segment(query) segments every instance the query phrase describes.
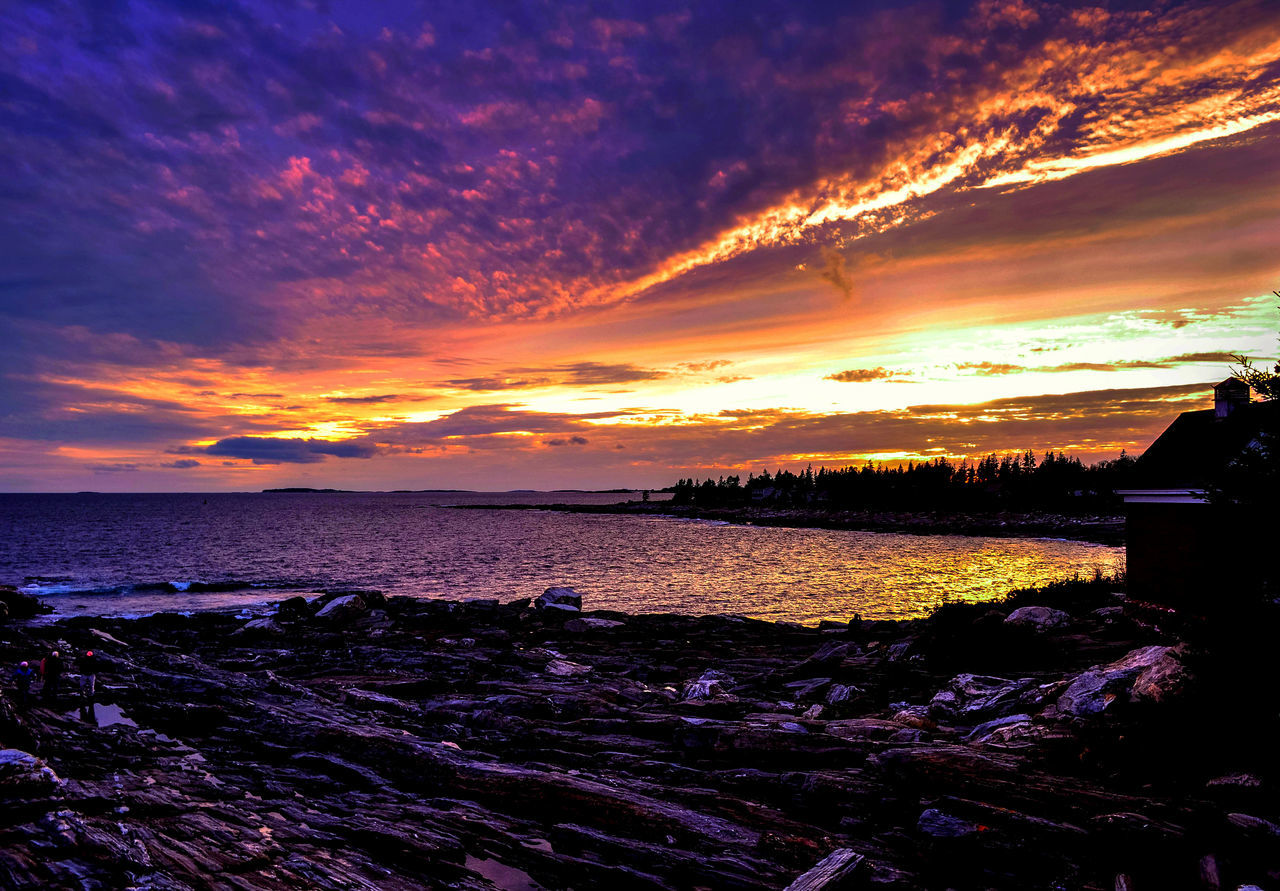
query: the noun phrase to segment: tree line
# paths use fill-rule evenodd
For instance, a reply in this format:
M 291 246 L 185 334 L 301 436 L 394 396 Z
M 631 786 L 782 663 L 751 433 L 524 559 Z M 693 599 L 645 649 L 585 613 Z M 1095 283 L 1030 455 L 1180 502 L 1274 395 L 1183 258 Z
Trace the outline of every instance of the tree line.
M 1115 490 L 1143 487 L 1135 458 L 1122 451 L 1118 458 L 1087 465 L 1061 452 L 1046 451 L 1038 460 L 1033 450 L 956 461 L 943 457 L 904 465 L 868 462 L 861 466 L 807 468 L 798 474 L 785 469 L 748 475 L 745 483 L 739 475 L 704 479 L 682 479 L 666 490 L 674 493 L 672 504 L 705 507 L 731 507 L 755 503 L 773 506 L 831 509 L 941 509 L 964 510 L 1003 509 L 1047 509 L 1065 512 L 1116 511 L 1122 506 Z M 1212 501 L 1272 511 L 1280 501 L 1280 411 L 1267 412 L 1257 438 L 1219 472 L 1209 488 Z M 1239 355 L 1231 376 L 1248 384 L 1256 398 L 1266 403 L 1280 403 L 1280 360 L 1271 371 L 1254 366 L 1249 358 Z
M 1078 458 L 1047 450 L 1039 459 L 1031 450 L 1017 453 L 991 454 L 976 460 L 966 458 L 958 462 L 944 457 L 895 465 L 868 461 L 861 466 L 807 468 L 798 473 L 785 469 L 748 474 L 745 481 L 738 475 L 703 479 L 680 479 L 672 488 L 672 504 L 705 507 L 731 507 L 752 504 L 830 509 L 1044 509 L 1086 511 L 1115 508 L 1120 502 L 1114 491 L 1132 485 L 1136 459 L 1122 451 L 1119 457 L 1086 466 Z

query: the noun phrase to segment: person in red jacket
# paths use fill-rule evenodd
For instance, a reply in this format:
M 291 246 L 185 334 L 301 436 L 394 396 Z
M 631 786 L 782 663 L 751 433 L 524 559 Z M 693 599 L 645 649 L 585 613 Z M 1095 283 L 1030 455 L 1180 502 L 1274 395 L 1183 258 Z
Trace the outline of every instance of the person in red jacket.
M 62 674 L 65 668 L 65 664 L 58 651 L 54 649 L 41 663 L 40 670 L 43 680 L 41 695 L 42 699 L 48 702 L 55 702 L 61 687 Z

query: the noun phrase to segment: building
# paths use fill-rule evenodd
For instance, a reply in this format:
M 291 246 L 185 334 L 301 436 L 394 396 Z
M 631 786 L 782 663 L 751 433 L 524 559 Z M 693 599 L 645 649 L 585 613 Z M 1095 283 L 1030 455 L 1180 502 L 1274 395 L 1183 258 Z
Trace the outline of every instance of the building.
M 1208 498 L 1213 479 L 1280 420 L 1280 402 L 1251 403 L 1249 385 L 1232 378 L 1215 385 L 1213 409 L 1184 412 L 1176 418 L 1139 459 L 1137 468 L 1143 487 L 1119 491 L 1125 501 L 1128 586 L 1130 597 L 1208 613 L 1228 607 L 1235 592 L 1257 587 L 1263 577 L 1263 553 L 1248 547 L 1236 533 L 1255 519 L 1234 506 L 1214 503 Z

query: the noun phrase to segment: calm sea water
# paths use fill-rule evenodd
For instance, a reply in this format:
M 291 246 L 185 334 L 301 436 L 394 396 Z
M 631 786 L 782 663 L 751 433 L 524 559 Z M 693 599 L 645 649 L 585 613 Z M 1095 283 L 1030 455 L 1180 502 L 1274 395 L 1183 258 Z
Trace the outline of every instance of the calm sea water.
M 924 615 L 944 599 L 989 600 L 1016 588 L 1069 576 L 1124 568 L 1124 549 L 1063 540 L 901 535 L 815 529 L 761 528 L 652 517 L 499 510 L 455 510 L 449 504 L 613 503 L 627 496 L 589 493 L 431 493 L 400 494 L 156 494 L 0 495 L 0 579 L 41 596 L 61 614 L 121 614 L 217 608 L 258 608 L 292 594 L 356 588 L 427 597 L 534 597 L 549 585 L 571 585 L 584 595 L 584 606 L 637 612 L 736 613 L 766 619 L 812 622 L 825 618 L 904 618 Z

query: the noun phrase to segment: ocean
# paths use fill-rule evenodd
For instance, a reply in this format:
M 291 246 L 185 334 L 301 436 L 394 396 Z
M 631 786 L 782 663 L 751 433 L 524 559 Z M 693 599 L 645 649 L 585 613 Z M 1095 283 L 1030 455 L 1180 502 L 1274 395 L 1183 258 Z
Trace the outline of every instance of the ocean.
M 1072 576 L 1124 569 L 1124 548 L 1061 540 L 915 535 L 732 525 L 663 517 L 490 509 L 453 510 L 450 505 L 571 503 L 610 504 L 630 497 L 619 493 L 527 493 L 422 492 L 407 493 L 0 494 L 0 583 L 15 584 L 53 606 L 56 615 L 140 615 L 158 611 L 229 609 L 260 612 L 286 596 L 372 588 L 390 595 L 459 599 L 535 597 L 550 585 L 570 585 L 583 594 L 585 609 L 696 614 L 732 613 L 765 619 L 811 623 L 822 620 L 919 618 L 947 599 L 988 600 L 1017 588 Z

